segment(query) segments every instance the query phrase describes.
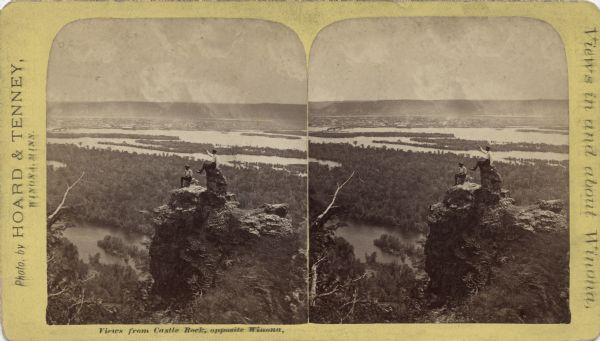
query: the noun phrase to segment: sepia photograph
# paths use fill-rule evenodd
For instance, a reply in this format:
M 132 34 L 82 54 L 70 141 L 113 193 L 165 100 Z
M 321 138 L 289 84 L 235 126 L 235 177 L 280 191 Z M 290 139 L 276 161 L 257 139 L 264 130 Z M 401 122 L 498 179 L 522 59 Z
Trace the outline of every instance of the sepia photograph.
M 5 228 L 0 238 L 0 339 L 57 341 L 117 339 L 330 341 L 335 340 L 525 340 L 529 341 L 592 340 L 599 336 L 598 264 L 598 192 L 599 144 L 597 63 L 600 13 L 591 2 L 557 2 L 287 1 L 117 1 L 21 1 L 11 3 L 0 10 L 0 100 L 6 114 L 0 121 L 0 203 L 0 220 Z
M 333 23 L 321 30 L 312 45 L 308 69 L 309 153 L 309 322 L 326 324 L 379 323 L 569 323 L 569 119 L 567 68 L 565 49 L 558 33 L 543 21 L 520 17 L 409 17 L 353 19 Z
M 92 19 L 72 22 L 60 30 L 53 42 L 48 63 L 47 96 L 47 323 L 51 325 L 172 323 L 221 324 L 294 324 L 307 322 L 307 177 L 306 54 L 297 34 L 279 23 L 248 19 Z

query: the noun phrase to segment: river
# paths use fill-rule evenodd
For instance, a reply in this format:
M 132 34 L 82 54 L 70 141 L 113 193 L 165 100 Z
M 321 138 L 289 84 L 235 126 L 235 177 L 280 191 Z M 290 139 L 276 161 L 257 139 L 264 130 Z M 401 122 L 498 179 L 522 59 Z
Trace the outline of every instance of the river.
M 341 167 L 342 165 L 343 164 L 334 161 L 326 160 L 322 160 L 313 158 L 309 158 L 309 162 L 321 164 L 320 165 L 326 166 L 330 168 Z
M 485 140 L 495 143 L 540 143 L 554 145 L 568 145 L 568 136 L 559 131 L 538 130 L 540 131 L 522 131 L 526 127 L 502 128 L 406 128 L 382 127 L 380 128 L 350 128 L 336 131 L 336 133 L 399 132 L 422 133 L 451 133 L 458 139 L 473 140 Z M 357 136 L 353 137 L 310 137 L 310 143 L 344 143 L 361 146 L 367 146 L 379 148 L 384 147 L 390 149 L 417 152 L 430 153 L 440 152 L 445 153 L 451 153 L 468 157 L 481 157 L 481 153 L 477 151 L 453 150 L 438 149 L 428 146 L 428 143 L 418 143 L 419 146 L 389 143 L 377 143 L 373 141 L 388 141 L 393 142 L 398 141 L 415 144 L 416 142 L 407 137 L 384 137 Z M 495 161 L 511 163 L 522 159 L 526 160 L 565 161 L 569 159 L 569 153 L 518 151 L 494 151 L 494 157 Z M 311 127 L 310 132 L 326 131 L 328 127 Z M 537 130 L 532 128 L 526 128 L 530 130 Z
M 160 135 L 177 136 L 182 142 L 203 143 L 209 143 L 217 146 L 246 146 L 262 148 L 286 149 L 306 151 L 307 147 L 306 137 L 297 138 L 297 136 L 289 135 L 292 139 L 284 138 L 282 134 L 273 134 L 256 131 L 230 131 L 226 132 L 212 131 L 160 130 L 99 129 L 68 129 L 59 131 L 63 133 L 84 134 L 116 134 Z M 48 138 L 46 143 L 63 144 L 73 144 L 82 147 L 116 150 L 142 154 L 161 155 L 166 154 L 192 158 L 198 160 L 210 160 L 209 156 L 203 151 L 196 153 L 164 152 L 164 151 L 148 149 L 150 145 L 137 143 L 135 138 L 77 137 L 73 138 Z M 298 158 L 263 155 L 235 154 L 237 155 L 219 155 L 219 161 L 225 165 L 234 166 L 239 163 L 253 163 L 285 166 L 290 165 L 306 165 L 306 159 Z M 104 144 L 100 142 L 119 143 L 117 144 L 127 143 L 128 146 Z M 248 133 L 260 133 L 262 136 L 244 135 Z
M 425 240 L 425 235 L 418 233 L 405 233 L 392 228 L 374 224 L 363 223 L 354 221 L 346 221 L 344 226 L 339 228 L 335 231 L 336 236 L 342 237 L 346 240 L 353 246 L 355 256 L 363 262 L 366 261 L 365 254 L 371 255 L 373 252 L 377 252 L 377 261 L 381 263 L 389 263 L 393 262 L 402 263 L 401 257 L 381 252 L 381 250 L 374 245 L 373 241 L 378 238 L 384 233 L 395 236 L 404 242 L 414 244 Z M 410 259 L 406 258 L 405 262 L 410 265 Z
M 47 166 L 51 167 L 54 170 L 60 169 L 61 168 L 65 168 L 67 165 L 65 163 L 53 160 L 47 160 Z
M 568 145 L 568 135 L 563 134 L 559 131 L 552 132 L 552 131 L 526 127 L 496 128 L 455 128 L 451 127 L 437 128 L 396 128 L 392 127 L 388 128 L 383 127 L 381 128 L 351 128 L 342 130 L 342 132 L 401 132 L 424 133 L 436 133 L 453 134 L 457 139 L 474 140 L 486 140 L 495 143 L 518 142 L 527 143 L 542 143 L 554 145 Z M 539 132 L 533 131 L 522 131 L 525 130 L 539 130 Z
M 127 134 L 162 135 L 178 136 L 181 141 L 197 143 L 210 143 L 216 146 L 249 146 L 263 148 L 288 149 L 306 151 L 307 145 L 306 137 L 289 139 L 280 134 L 272 134 L 259 131 L 224 131 L 149 130 L 108 129 L 66 129 L 60 133 Z M 562 131 L 552 131 L 524 127 L 504 128 L 408 128 L 383 127 L 379 128 L 351 128 L 340 130 L 339 133 L 395 132 L 430 133 L 453 133 L 456 138 L 470 140 L 486 140 L 498 143 L 542 143 L 554 145 L 567 145 L 569 136 Z M 208 160 L 209 156 L 202 152 L 196 153 L 178 153 L 147 149 L 148 144 L 139 144 L 132 138 L 77 137 L 79 138 L 48 138 L 47 143 L 72 144 L 86 147 L 158 155 L 164 154 L 191 157 L 197 160 Z M 406 137 L 379 137 L 357 136 L 332 138 L 310 137 L 312 143 L 346 143 L 360 146 L 385 147 L 389 149 L 428 153 L 438 152 L 451 153 L 468 157 L 481 157 L 480 153 L 476 151 L 434 149 L 426 143 L 421 143 L 417 146 L 389 143 L 375 143 L 374 140 L 395 142 L 399 141 L 415 144 L 415 142 Z M 263 155 L 236 154 L 238 155 L 221 155 L 220 159 L 223 164 L 233 166 L 242 163 L 278 165 L 306 165 L 306 159 Z M 517 160 L 528 160 L 565 161 L 570 156 L 566 153 L 511 151 L 498 151 L 493 153 L 496 161 L 513 163 Z M 333 168 L 341 166 L 331 161 L 311 159 L 312 162 L 317 162 Z M 128 146 L 105 145 L 99 142 L 121 143 L 126 142 Z M 311 127 L 310 131 L 324 131 L 328 127 Z M 260 133 L 260 136 L 243 135 L 248 133 Z
M 100 255 L 100 262 L 107 264 L 126 264 L 123 258 L 114 256 L 107 253 L 97 245 L 98 241 L 103 239 L 107 235 L 120 238 L 128 245 L 134 245 L 140 248 L 146 248 L 145 244 L 150 240 L 147 236 L 133 232 L 129 233 L 122 230 L 104 225 L 85 223 L 75 223 L 74 227 L 67 228 L 62 234 L 78 248 L 79 256 L 81 260 L 88 262 L 89 257 L 93 256 L 98 252 Z M 135 268 L 131 261 L 130 265 Z
M 159 135 L 174 136 L 178 137 L 180 141 L 195 143 L 207 143 L 222 146 L 248 146 L 264 148 L 287 149 L 301 150 L 305 151 L 307 147 L 306 137 L 302 135 L 299 140 L 297 135 L 289 135 L 290 139 L 281 137 L 287 134 L 277 134 L 260 131 L 250 130 L 228 131 L 222 131 L 204 130 L 200 131 L 180 130 L 142 130 L 120 129 L 108 129 L 101 128 L 97 129 L 69 129 L 61 130 L 60 133 L 71 133 L 80 134 L 84 133 L 93 134 L 128 134 L 151 135 Z M 132 140 L 134 139 L 128 139 L 118 138 L 119 142 Z M 243 135 L 249 133 L 258 133 L 262 135 Z

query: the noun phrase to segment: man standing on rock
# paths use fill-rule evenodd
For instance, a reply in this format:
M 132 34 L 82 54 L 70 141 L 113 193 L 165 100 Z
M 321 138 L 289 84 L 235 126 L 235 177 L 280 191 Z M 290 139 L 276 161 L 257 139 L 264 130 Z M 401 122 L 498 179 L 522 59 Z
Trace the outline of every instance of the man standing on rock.
M 461 185 L 465 182 L 467 174 L 467 170 L 463 163 L 459 162 L 458 165 L 459 167 L 457 172 L 455 175 L 455 185 Z
M 491 166 L 492 164 L 491 148 L 488 146 L 486 146 L 485 150 L 479 145 L 478 145 L 480 152 L 484 154 L 486 158 L 482 160 L 478 160 L 476 166 L 470 170 L 474 171 L 478 168 L 482 169 L 480 168 L 483 166 Z
M 198 171 L 196 171 L 200 174 L 207 169 L 217 169 L 217 160 L 218 162 L 217 156 L 217 152 L 214 148 L 211 153 L 210 151 L 206 151 L 211 160 L 211 162 L 206 163 L 208 162 L 203 163 L 202 168 Z
M 192 177 L 193 173 L 189 165 L 185 165 L 185 167 L 184 176 L 182 176 L 180 182 L 181 182 L 180 187 L 184 188 L 184 181 L 185 183 L 185 187 L 188 187 L 190 184 L 192 180 Z

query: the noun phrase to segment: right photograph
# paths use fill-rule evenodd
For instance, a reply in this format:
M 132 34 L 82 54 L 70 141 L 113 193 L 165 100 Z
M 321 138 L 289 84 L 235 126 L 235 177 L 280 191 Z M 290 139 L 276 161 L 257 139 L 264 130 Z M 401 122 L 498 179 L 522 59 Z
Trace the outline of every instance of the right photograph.
M 345 20 L 323 28 L 311 47 L 308 76 L 309 122 L 309 207 L 310 211 L 309 254 L 309 314 L 311 323 L 339 324 L 378 323 L 569 323 L 569 112 L 566 56 L 560 35 L 546 22 L 522 17 L 407 17 Z

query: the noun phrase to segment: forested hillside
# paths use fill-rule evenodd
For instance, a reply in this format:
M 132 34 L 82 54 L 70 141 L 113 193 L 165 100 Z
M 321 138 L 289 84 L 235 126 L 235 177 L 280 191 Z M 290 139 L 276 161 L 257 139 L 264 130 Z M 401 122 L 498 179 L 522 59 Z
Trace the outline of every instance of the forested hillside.
M 194 161 L 177 156 L 158 156 L 97 149 L 85 149 L 72 145 L 61 145 L 49 144 L 47 151 L 47 159 L 65 163 L 67 167 L 49 171 L 47 187 L 48 207 L 53 208 L 58 205 L 68 183 L 72 183 L 85 171 L 85 176 L 74 191 L 69 194 L 68 203 L 74 210 L 73 216 L 82 221 L 106 224 L 131 231 L 149 232 L 147 216 L 143 212 L 161 205 L 165 199 L 165 193 L 179 186 L 185 163 L 195 170 L 200 169 L 202 162 Z M 266 164 L 256 168 L 252 165 L 247 168 L 237 168 L 220 166 L 228 181 L 230 190 L 236 193 L 242 207 L 255 207 L 267 202 L 287 202 L 290 206 L 290 213 L 296 225 L 304 220 L 306 208 L 306 178 L 294 175 L 292 173 L 274 169 Z M 204 185 L 204 176 L 194 175 Z
M 357 178 L 353 183 L 352 191 L 345 191 L 339 194 L 338 204 L 344 207 L 344 215 L 350 218 L 373 223 L 392 225 L 405 230 L 422 230 L 429 204 L 440 200 L 446 188 L 454 184 L 454 175 L 459 161 L 472 168 L 476 160 L 448 153 L 421 153 L 369 147 L 364 148 L 345 144 L 322 144 L 310 143 L 310 157 L 342 163 L 343 167 L 330 168 L 316 163 L 310 163 L 310 187 L 314 192 L 315 198 L 326 202 L 340 180 L 345 178 L 354 170 Z M 541 161 L 518 164 L 494 163 L 503 178 L 504 187 L 510 191 L 518 204 L 529 204 L 541 199 L 560 199 L 568 203 L 568 162 L 562 162 L 558 167 Z M 479 175 L 475 172 L 468 171 L 477 183 Z
M 443 153 L 418 153 L 343 144 L 310 144 L 310 158 L 340 162 L 342 167 L 328 167 L 315 163 L 310 164 L 309 200 L 310 214 L 310 280 L 311 284 L 310 317 L 312 323 L 420 323 L 445 322 L 564 323 L 569 321 L 568 300 L 568 185 L 568 162 L 552 165 L 546 162 L 529 160 L 520 164 L 495 163 L 495 167 L 502 177 L 502 204 L 479 201 L 476 196 L 459 191 L 457 203 L 448 201 L 454 182 L 454 176 L 459 160 L 472 167 L 476 160 Z M 410 260 L 410 264 L 378 262 L 376 253 L 366 256 L 366 262 L 360 262 L 351 243 L 335 234 L 346 218 L 390 226 L 407 231 L 414 230 L 429 232 L 427 243 L 406 246 L 384 234 L 372 242 L 384 252 L 397 254 Z M 467 298 L 445 294 L 458 287 L 457 282 L 468 289 Z M 333 209 L 323 216 L 338 189 Z M 433 281 L 431 275 L 446 274 L 442 280 Z M 555 207 L 542 200 L 557 199 Z M 480 183 L 479 174 L 470 173 L 476 182 Z M 478 189 L 479 185 L 469 183 L 470 188 Z M 461 261 L 468 264 L 458 270 Z
M 189 163 L 194 170 L 200 168 L 201 163 L 174 156 L 161 156 L 82 148 L 71 145 L 50 145 L 48 149 L 48 159 L 65 163 L 66 167 L 48 169 L 48 207 L 50 213 L 57 207 L 66 188 L 85 172 L 84 178 L 69 192 L 64 211 L 57 222 L 50 221 L 47 231 L 48 293 L 47 322 L 51 324 L 146 323 L 298 323 L 306 320 L 304 307 L 306 231 L 306 178 L 285 170 L 275 170 L 269 165 L 251 165 L 247 168 L 220 167 L 227 178 L 229 195 L 211 197 L 204 187 L 192 186 L 198 197 L 210 197 L 212 202 L 200 202 L 187 195 L 190 188 L 180 189 L 175 197 L 172 190 L 179 187 L 183 166 Z M 153 235 L 154 264 L 149 258 L 147 250 L 127 245 L 121 239 L 107 236 L 96 244 L 107 253 L 124 259 L 125 263 L 105 264 L 99 253 L 81 261 L 78 247 L 63 236 L 62 231 L 79 221 L 96 222 L 131 231 L 137 231 Z M 156 264 L 176 258 L 185 251 L 185 261 L 203 266 L 195 269 L 212 280 L 181 270 L 184 263 L 181 259 L 164 265 L 161 271 L 171 270 L 179 276 L 187 276 L 194 295 L 182 299 L 159 296 L 154 285 L 158 273 Z M 264 203 L 285 203 L 285 212 L 276 212 L 286 218 L 274 216 Z M 168 200 L 171 205 L 173 218 L 157 223 Z M 164 246 L 173 237 L 179 238 L 174 245 L 176 252 L 161 252 L 160 245 Z M 229 210 L 228 220 L 220 221 L 224 210 Z M 161 245 L 156 239 L 158 229 L 162 234 Z M 198 238 L 199 233 L 210 234 L 210 238 Z M 172 283 L 174 276 L 167 276 L 166 283 Z M 205 176 L 196 176 L 204 186 Z M 196 237 L 193 243 L 188 244 L 192 235 Z M 279 238 L 274 238 L 275 232 L 282 234 Z M 213 258 L 206 259 L 209 250 Z M 224 200 L 230 200 L 224 209 Z M 214 231 L 206 232 L 212 226 Z

